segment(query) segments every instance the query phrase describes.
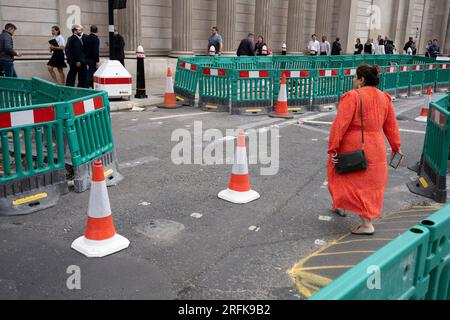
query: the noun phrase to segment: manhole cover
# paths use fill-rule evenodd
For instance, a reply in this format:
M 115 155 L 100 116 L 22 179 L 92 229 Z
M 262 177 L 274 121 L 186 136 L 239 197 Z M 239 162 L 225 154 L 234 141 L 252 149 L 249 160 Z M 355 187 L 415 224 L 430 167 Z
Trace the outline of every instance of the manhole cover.
M 163 242 L 170 242 L 175 241 L 177 237 L 186 227 L 182 224 L 178 223 L 174 221 L 166 220 L 151 220 L 150 222 L 140 225 L 136 228 L 137 232 L 153 240 Z

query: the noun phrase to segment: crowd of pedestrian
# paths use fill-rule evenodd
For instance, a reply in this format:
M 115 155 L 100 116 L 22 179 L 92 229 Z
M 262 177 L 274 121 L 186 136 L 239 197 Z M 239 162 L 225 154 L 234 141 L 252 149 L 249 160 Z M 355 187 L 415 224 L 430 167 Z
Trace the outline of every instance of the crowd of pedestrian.
M 90 26 L 90 34 L 85 34 L 82 25 L 74 25 L 72 28 L 72 35 L 66 41 L 61 33 L 59 26 L 53 26 L 51 29 L 52 38 L 48 43 L 51 57 L 47 64 L 48 71 L 53 81 L 60 84 L 70 86 L 76 86 L 86 88 L 93 88 L 94 84 L 94 74 L 98 70 L 100 61 L 100 40 L 98 36 L 98 27 L 94 25 Z M 17 29 L 14 24 L 8 23 L 0 35 L 0 74 L 9 77 L 17 77 L 17 73 L 14 66 L 14 58 L 23 56 L 14 49 L 13 37 Z M 113 60 L 118 60 L 124 65 L 125 56 L 124 51 L 125 43 L 123 38 L 116 29 L 114 34 L 112 46 Z M 64 69 L 70 68 L 66 77 Z

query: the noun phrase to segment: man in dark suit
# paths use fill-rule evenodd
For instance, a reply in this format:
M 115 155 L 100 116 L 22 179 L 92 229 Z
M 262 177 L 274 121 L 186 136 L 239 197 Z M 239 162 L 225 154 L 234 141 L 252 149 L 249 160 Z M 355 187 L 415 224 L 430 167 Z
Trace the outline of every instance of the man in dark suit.
M 99 66 L 100 58 L 100 41 L 97 35 L 98 31 L 98 26 L 92 25 L 90 29 L 91 33 L 84 38 L 84 51 L 87 67 L 88 65 L 87 78 L 85 82 L 85 87 L 88 88 L 93 87 L 93 77 Z
M 84 50 L 83 47 L 86 37 L 83 33 L 83 28 L 79 25 L 74 25 L 72 29 L 73 35 L 68 39 L 65 50 L 67 58 L 68 63 L 70 67 L 67 77 L 66 84 L 68 86 L 74 87 L 77 76 L 78 74 L 78 87 L 85 87 L 86 78 L 87 74 L 87 68 Z
M 110 59 L 120 61 L 120 62 L 125 68 L 125 62 L 124 64 L 125 56 L 124 50 L 125 46 L 125 42 L 124 39 L 119 33 L 117 29 L 115 29 L 114 34 L 112 46 L 113 46 L 113 55 Z
M 240 44 L 237 52 L 237 56 L 255 56 L 255 50 L 254 39 L 254 35 L 253 33 L 249 33 L 247 37 L 248 38 L 243 39 Z

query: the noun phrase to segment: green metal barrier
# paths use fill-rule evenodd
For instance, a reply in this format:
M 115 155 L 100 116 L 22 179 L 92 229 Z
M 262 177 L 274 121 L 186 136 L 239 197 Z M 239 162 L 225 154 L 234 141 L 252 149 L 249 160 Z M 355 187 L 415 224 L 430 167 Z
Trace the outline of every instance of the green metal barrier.
M 266 114 L 270 112 L 272 108 L 273 98 L 273 77 L 270 70 L 242 70 L 240 71 L 233 71 L 232 92 L 232 102 L 231 113 L 235 115 L 257 115 Z
M 450 138 L 448 128 L 450 124 L 450 96 L 446 96 L 430 104 L 430 109 L 424 146 L 423 157 L 420 169 L 418 180 L 408 183 L 408 187 L 411 192 L 434 200 L 440 203 L 447 203 L 447 185 L 446 180 L 448 169 Z
M 438 67 L 437 72 L 436 87 L 436 91 L 443 92 L 448 92 L 449 90 L 450 76 L 450 63 L 440 62 L 438 62 L 437 65 Z
M 427 94 L 429 86 L 431 88 L 432 92 L 435 92 L 436 88 L 437 72 L 437 65 L 434 63 L 426 63 L 425 66 L 424 76 L 423 85 L 423 94 Z
M 313 296 L 310 300 L 421 300 L 425 299 L 429 285 L 429 277 L 425 271 L 425 264 L 429 242 L 430 234 L 429 230 L 421 226 L 417 226 L 394 240 L 347 272 Z
M 400 65 L 399 68 L 397 87 L 397 97 L 401 98 L 405 98 L 409 96 L 410 92 L 411 79 L 411 75 L 412 65 Z
M 383 83 L 384 91 L 390 94 L 394 99 L 397 95 L 397 88 L 398 78 L 399 68 L 396 66 L 387 66 L 381 69 L 383 69 Z
M 273 104 L 276 105 L 279 93 L 282 74 L 286 74 L 286 83 L 288 106 L 289 111 L 293 113 L 303 113 L 310 110 L 311 106 L 311 102 L 313 97 L 314 79 L 316 76 L 316 70 L 311 69 L 301 70 L 277 71 L 275 75 Z
M 197 65 L 189 61 L 181 60 L 181 58 L 178 62 L 177 67 L 175 78 L 174 92 L 178 100 L 189 106 L 195 106 L 195 96 L 197 91 L 199 76 L 199 72 L 197 72 Z
M 425 65 L 421 64 L 416 64 L 411 66 L 411 73 L 409 95 L 413 96 L 422 95 L 424 89 L 425 69 Z
M 201 68 L 201 74 L 199 82 L 199 106 L 203 111 L 230 112 L 231 92 L 232 71 L 228 69 L 219 69 L 207 67 L 208 68 Z
M 355 67 L 350 67 L 352 68 L 346 67 L 343 69 L 342 78 L 342 92 L 345 93 L 353 89 L 354 87 L 354 77 L 356 73 L 357 68 Z

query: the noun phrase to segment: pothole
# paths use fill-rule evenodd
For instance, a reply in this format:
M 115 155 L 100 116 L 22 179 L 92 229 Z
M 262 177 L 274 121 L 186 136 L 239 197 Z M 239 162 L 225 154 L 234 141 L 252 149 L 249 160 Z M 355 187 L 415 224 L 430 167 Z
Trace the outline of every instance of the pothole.
M 171 242 L 176 241 L 179 235 L 185 230 L 185 226 L 182 224 L 174 221 L 164 220 L 152 220 L 147 223 L 139 225 L 136 229 L 137 232 L 152 240 L 159 242 Z

